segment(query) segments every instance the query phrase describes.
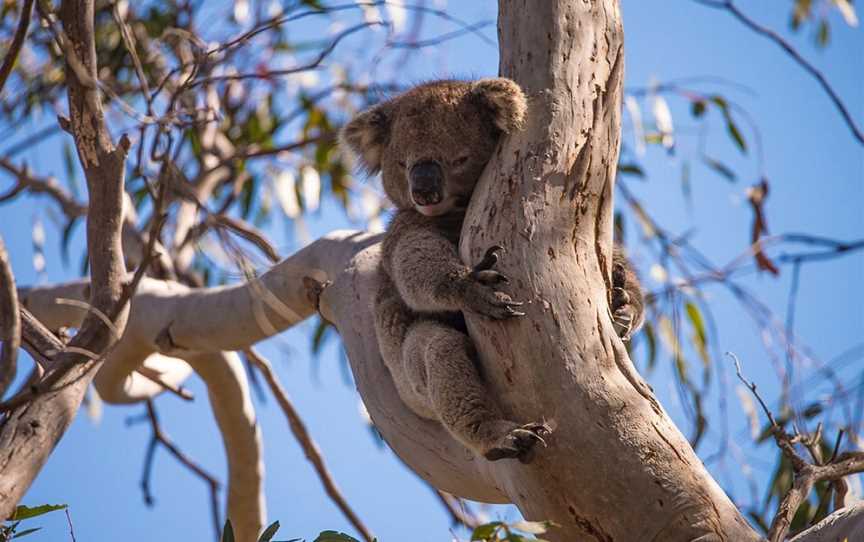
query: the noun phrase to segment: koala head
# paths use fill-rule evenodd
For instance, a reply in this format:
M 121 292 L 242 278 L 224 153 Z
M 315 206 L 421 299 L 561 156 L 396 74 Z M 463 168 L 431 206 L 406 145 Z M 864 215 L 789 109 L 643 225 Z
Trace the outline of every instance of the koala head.
M 398 209 L 414 208 L 425 216 L 438 216 L 466 208 L 476 183 L 493 153 L 501 135 L 519 129 L 523 123 L 527 106 L 525 96 L 517 84 L 506 78 L 490 78 L 472 82 L 454 81 L 437 81 L 421 85 L 360 113 L 345 126 L 341 134 L 342 144 L 356 153 L 363 168 L 371 174 L 381 172 L 384 190 Z

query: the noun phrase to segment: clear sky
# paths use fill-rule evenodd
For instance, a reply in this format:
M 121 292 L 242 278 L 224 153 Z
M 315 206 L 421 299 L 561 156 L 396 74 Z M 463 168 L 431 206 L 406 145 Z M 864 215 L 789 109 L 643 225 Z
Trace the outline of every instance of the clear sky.
M 761 132 L 764 160 L 761 164 L 752 148 L 753 132 L 745 120 L 740 123 L 752 151 L 743 157 L 728 139 L 719 116 L 713 116 L 704 148 L 740 174 L 732 184 L 695 160 L 699 139 L 686 102 L 669 97 L 672 116 L 681 133 L 677 155 L 671 158 L 660 148 L 650 148 L 643 159 L 647 180 L 627 179 L 628 185 L 670 231 L 692 233 L 692 241 L 716 263 L 728 262 L 746 248 L 752 214 L 743 193 L 764 174 L 772 185 L 767 210 L 772 233 L 804 232 L 846 240 L 864 237 L 864 154 L 819 86 L 772 43 L 748 31 L 727 15 L 686 0 L 623 0 L 626 41 L 626 85 L 631 91 L 658 82 L 697 76 L 719 77 L 747 88 L 701 83 L 693 86 L 724 93 L 746 110 Z M 145 507 L 139 485 L 149 430 L 147 424 L 127 425 L 127 420 L 143 414 L 143 406 L 106 406 L 98 423 L 81 413 L 25 497 L 24 504 L 69 503 L 78 542 L 177 540 L 212 540 L 206 486 L 160 449 L 153 476 L 154 508 Z M 317 441 L 338 484 L 364 521 L 385 542 L 411 540 L 426 542 L 449 540 L 449 520 L 431 491 L 374 438 L 359 414 L 359 403 L 338 341 L 330 341 L 317 359 L 310 354 L 311 321 L 262 344 L 261 351 L 270 358 Z M 271 400 L 257 406 L 265 444 L 268 517 L 282 521 L 281 538 L 313 537 L 323 529 L 352 530 L 328 498 L 287 428 L 281 413 Z M 840 260 L 810 265 L 802 270 L 795 334 L 825 362 L 861 342 L 864 319 L 860 283 L 864 273 L 864 255 L 857 253 Z M 740 2 L 741 8 L 787 37 L 826 74 L 860 125 L 864 122 L 864 33 L 846 27 L 839 15 L 832 15 L 832 44 L 825 50 L 815 48 L 809 30 L 792 36 L 787 29 L 791 2 Z M 78 256 L 67 269 L 60 264 L 58 230 L 50 225 L 52 204 L 42 199 L 26 198 L 0 208 L 0 232 L 10 251 L 19 284 L 55 282 L 76 276 Z M 193 378 L 189 386 L 198 399 L 191 404 L 163 395 L 157 403 L 165 429 L 188 454 L 224 480 L 224 455 L 201 382 Z M 708 297 L 720 330 L 719 351 L 736 351 L 769 402 L 777 397 L 777 380 L 765 354 L 758 331 L 738 304 L 719 288 L 713 288 Z M 411 81 L 446 75 L 485 76 L 497 73 L 497 50 L 470 36 L 446 44 L 433 64 L 425 54 L 416 55 L 405 76 Z M 741 504 L 752 501 L 739 461 L 745 461 L 761 483 L 772 469 L 773 450 L 742 446 L 741 456 L 708 465 L 727 491 Z M 755 274 L 742 279 L 783 319 L 790 282 L 789 267 L 778 278 Z M 688 425 L 670 376 L 670 358 L 665 353 L 648 377 L 667 410 L 686 432 Z M 736 439 L 748 440 L 746 419 L 734 390 L 734 372 L 725 360 L 715 359 L 729 383 L 723 394 L 729 402 L 728 421 Z M 22 154 L 40 172 L 62 173 L 60 138 Z M 352 227 L 337 204 L 327 200 L 308 224 L 312 237 L 336 228 Z M 47 223 L 47 274 L 40 277 L 33 272 L 30 229 L 37 216 Z M 28 540 L 50 542 L 69 539 L 65 516 L 58 512 L 32 522 L 45 528 Z M 450 2 L 449 8 L 468 22 L 495 18 L 495 1 Z M 297 247 L 278 219 L 269 229 L 284 256 Z M 864 372 L 860 354 L 840 374 L 850 387 L 860 386 Z M 650 290 L 661 286 L 648 277 L 649 253 L 636 245 L 633 255 Z M 692 206 L 681 194 L 681 167 L 692 158 Z M 703 458 L 718 448 L 717 424 L 699 451 Z M 513 508 L 488 508 L 490 518 L 516 519 Z M 709 412 L 717 414 L 718 387 L 712 387 Z M 430 35 L 447 30 L 443 23 L 430 19 Z M 644 347 L 637 346 L 633 361 L 644 368 Z M 623 143 L 633 149 L 632 133 L 627 131 Z M 23 136 L 43 119 L 11 136 Z M 643 117 L 650 117 L 650 109 L 643 103 Z M 630 233 L 635 241 L 635 223 L 631 219 Z M 485 31 L 494 40 L 494 26 Z

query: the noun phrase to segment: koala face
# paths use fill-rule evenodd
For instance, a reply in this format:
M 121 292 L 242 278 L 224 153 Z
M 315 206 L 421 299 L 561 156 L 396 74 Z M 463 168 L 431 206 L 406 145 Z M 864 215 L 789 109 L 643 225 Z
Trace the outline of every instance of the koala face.
M 502 133 L 509 133 L 521 127 L 526 112 L 526 101 L 521 89 L 509 79 L 495 78 L 472 82 L 452 81 L 439 81 L 421 85 L 359 114 L 345 126 L 341 135 L 342 143 L 357 154 L 362 165 L 371 175 L 381 171 L 385 192 L 398 209 L 413 208 L 427 216 L 439 216 L 466 208 L 475 185 L 492 155 Z

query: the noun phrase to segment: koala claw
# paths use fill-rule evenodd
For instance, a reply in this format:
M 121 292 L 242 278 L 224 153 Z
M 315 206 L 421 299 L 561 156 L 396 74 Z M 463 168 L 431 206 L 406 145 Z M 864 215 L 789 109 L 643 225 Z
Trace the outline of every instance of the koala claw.
M 631 300 L 630 295 L 624 288 L 618 287 L 614 287 L 613 290 L 612 302 L 613 310 L 617 310 L 623 306 L 629 304 Z
M 491 270 L 484 270 L 478 271 L 476 270 L 471 273 L 471 277 L 481 283 L 488 285 L 492 285 L 502 283 L 509 283 L 509 278 L 497 271 Z
M 547 444 L 544 437 L 548 437 L 551 433 L 551 427 L 544 423 L 530 423 L 522 426 L 517 426 L 501 437 L 497 445 L 488 450 L 484 455 L 487 460 L 494 461 L 507 458 L 515 458 L 524 464 L 530 463 L 533 459 L 535 454 L 535 446 L 538 442 L 546 448 Z
M 620 309 L 613 314 L 613 324 L 616 332 L 621 339 L 626 342 L 630 340 L 633 329 L 633 317 L 630 310 L 627 307 Z
M 513 317 L 524 316 L 524 312 L 517 310 L 524 303 L 513 301 L 509 295 L 494 289 L 496 285 L 509 282 L 509 278 L 499 272 L 491 269 L 497 264 L 504 249 L 498 245 L 492 245 L 486 252 L 481 262 L 476 265 L 468 275 L 469 282 L 465 298 L 467 305 L 466 309 L 495 319 L 505 319 Z
M 467 289 L 464 296 L 465 310 L 473 312 L 495 319 L 505 319 L 518 316 L 523 316 L 526 314 L 516 309 L 524 304 L 523 303 L 515 301 L 507 294 L 496 290 L 491 286 L 472 279 L 467 285 Z
M 633 332 L 636 319 L 636 310 L 631 304 L 631 296 L 626 290 L 620 287 L 614 287 L 612 297 L 612 316 L 613 322 L 616 332 L 622 340 L 629 341 Z
M 474 273 L 478 272 L 488 270 L 495 266 L 499 260 L 499 253 L 503 253 L 504 249 L 501 245 L 494 245 L 488 248 L 482 260 L 474 268 Z

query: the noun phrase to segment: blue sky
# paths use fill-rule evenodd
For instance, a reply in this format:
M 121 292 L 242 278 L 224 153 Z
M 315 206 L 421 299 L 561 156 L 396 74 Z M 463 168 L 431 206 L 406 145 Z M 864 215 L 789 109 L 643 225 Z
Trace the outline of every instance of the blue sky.
M 761 132 L 764 160 L 760 165 L 752 148 L 753 134 L 745 120 L 740 123 L 752 150 L 745 157 L 730 143 L 719 116 L 713 115 L 704 148 L 740 174 L 732 184 L 696 161 L 697 138 L 686 101 L 668 98 L 680 138 L 675 158 L 652 146 L 642 161 L 647 173 L 646 181 L 627 179 L 628 185 L 667 229 L 680 233 L 692 230 L 692 241 L 716 263 L 726 263 L 746 248 L 752 216 L 743 191 L 763 175 L 772 183 L 767 212 L 772 233 L 803 232 L 846 240 L 864 237 L 864 154 L 821 89 L 775 45 L 745 29 L 730 16 L 686 0 L 623 0 L 626 43 L 626 86 L 631 89 L 686 77 L 713 76 L 744 85 L 748 90 L 710 84 L 692 85 L 708 92 L 722 92 L 746 110 Z M 160 449 L 152 481 L 156 505 L 147 509 L 138 486 L 149 432 L 147 424 L 127 426 L 126 419 L 143 413 L 143 406 L 106 406 L 100 422 L 79 416 L 24 499 L 24 504 L 68 503 L 78 541 L 212 540 L 206 487 Z M 359 399 L 346 373 L 340 345 L 332 340 L 317 359 L 309 353 L 311 320 L 265 343 L 259 350 L 270 358 L 319 445 L 338 484 L 361 517 L 383 542 L 411 539 L 426 542 L 449 540 L 449 521 L 432 492 L 371 436 L 359 413 Z M 313 537 L 322 529 L 352 530 L 327 498 L 272 400 L 257 406 L 265 442 L 266 484 L 269 518 L 281 520 L 281 537 Z M 858 343 L 864 326 L 860 283 L 864 273 L 862 253 L 802 268 L 795 333 L 821 360 L 829 360 Z M 743 10 L 788 38 L 826 74 L 860 125 L 864 122 L 864 33 L 846 27 L 839 15 L 832 15 L 832 44 L 826 49 L 815 49 L 810 33 L 788 34 L 789 2 L 740 2 Z M 24 198 L 2 208 L 0 226 L 19 284 L 60 281 L 75 276 L 77 257 L 68 270 L 59 263 L 58 232 L 45 217 L 53 205 L 41 199 Z M 189 386 L 198 399 L 190 404 L 165 395 L 156 402 L 166 430 L 188 454 L 224 480 L 225 458 L 201 382 L 193 378 Z M 708 300 L 718 321 L 720 351 L 735 351 L 770 403 L 779 389 L 756 327 L 723 289 L 711 288 Z M 433 56 L 416 54 L 404 75 L 409 82 L 444 75 L 485 76 L 497 73 L 497 50 L 470 36 L 447 44 Z M 790 282 L 789 267 L 778 278 L 755 274 L 742 279 L 783 319 Z M 686 418 L 671 380 L 668 354 L 648 377 L 672 417 L 686 429 Z M 748 503 L 751 497 L 737 462 L 728 457 L 726 464 L 712 463 L 710 469 L 736 501 Z M 22 154 L 38 172 L 62 173 L 59 138 Z M 30 226 L 38 215 L 47 222 L 47 274 L 41 278 L 33 272 Z M 728 421 L 735 437 L 747 440 L 747 422 L 734 391 L 734 374 L 728 364 L 720 369 L 727 379 Z M 337 204 L 324 200 L 321 212 L 309 219 L 311 236 L 351 225 Z M 45 528 L 30 538 L 33 542 L 68 540 L 66 517 L 57 512 L 33 522 Z M 495 18 L 495 2 L 450 2 L 452 12 L 469 21 Z M 772 468 L 773 450 L 745 447 L 742 453 L 757 480 L 763 481 Z M 293 241 L 278 219 L 269 229 L 284 256 L 291 253 Z M 649 252 L 635 244 L 633 256 L 650 290 L 660 287 L 648 277 Z M 692 207 L 680 194 L 681 165 L 691 158 Z M 863 375 L 861 359 L 854 359 L 840 375 L 853 388 Z M 488 510 L 492 518 L 516 519 L 514 509 L 498 507 Z M 716 448 L 717 433 L 712 431 L 699 453 L 704 457 Z M 709 394 L 710 413 L 717 413 L 718 387 Z M 448 30 L 441 22 L 429 19 L 431 35 Z M 633 360 L 644 367 L 644 349 L 637 346 Z M 22 136 L 45 120 L 20 128 Z M 632 148 L 632 134 L 627 131 L 623 142 Z M 630 219 L 630 241 L 638 235 Z M 493 26 L 485 34 L 495 39 Z

